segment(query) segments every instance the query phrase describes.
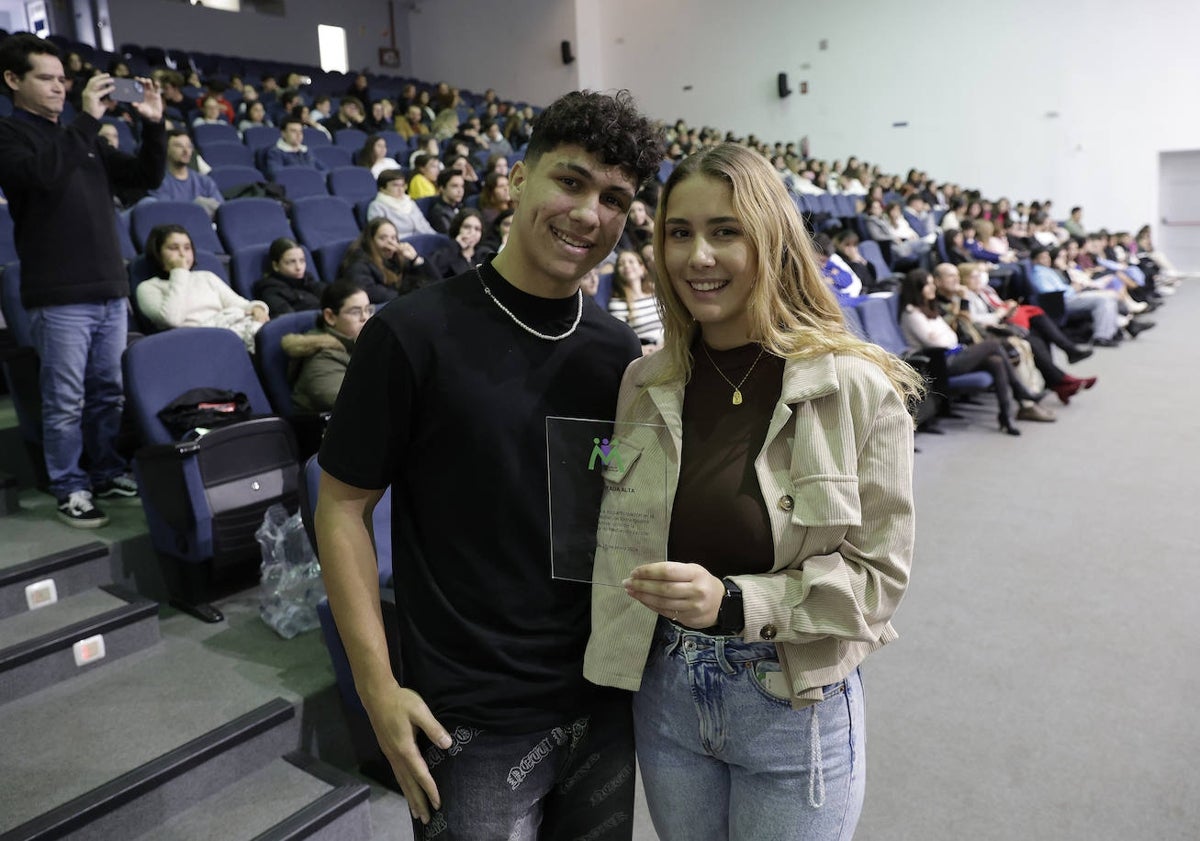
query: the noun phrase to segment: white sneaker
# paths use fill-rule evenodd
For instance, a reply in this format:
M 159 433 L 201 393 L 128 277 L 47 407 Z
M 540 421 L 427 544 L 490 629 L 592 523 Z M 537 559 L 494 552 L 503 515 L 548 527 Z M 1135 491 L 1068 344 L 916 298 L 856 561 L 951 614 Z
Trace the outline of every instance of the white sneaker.
M 99 528 L 109 523 L 109 518 L 93 504 L 91 492 L 86 490 L 73 491 L 66 499 L 59 500 L 57 513 L 59 518 L 69 525 L 79 528 Z

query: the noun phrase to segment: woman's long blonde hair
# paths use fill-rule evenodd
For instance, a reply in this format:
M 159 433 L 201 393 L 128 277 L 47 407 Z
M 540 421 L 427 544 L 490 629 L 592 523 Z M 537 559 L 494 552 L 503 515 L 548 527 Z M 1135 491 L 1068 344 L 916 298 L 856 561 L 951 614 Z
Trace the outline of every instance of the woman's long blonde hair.
M 846 328 L 841 309 L 822 276 L 809 235 L 794 204 L 777 174 L 762 156 L 737 144 L 723 143 L 684 159 L 674 170 L 663 189 L 659 203 L 653 238 L 655 261 L 664 280 L 656 287 L 665 329 L 663 352 L 669 358 L 660 381 L 688 380 L 694 362 L 690 351 L 699 327 L 678 296 L 667 270 L 664 255 L 667 210 L 673 189 L 689 177 L 702 176 L 718 180 L 730 186 L 734 211 L 756 251 L 756 281 L 748 299 L 751 339 L 762 344 L 768 352 L 783 358 L 811 358 L 833 352 L 863 357 L 883 370 L 900 396 L 906 401 L 918 397 L 924 389 L 923 380 L 908 364 L 878 346 L 859 339 Z

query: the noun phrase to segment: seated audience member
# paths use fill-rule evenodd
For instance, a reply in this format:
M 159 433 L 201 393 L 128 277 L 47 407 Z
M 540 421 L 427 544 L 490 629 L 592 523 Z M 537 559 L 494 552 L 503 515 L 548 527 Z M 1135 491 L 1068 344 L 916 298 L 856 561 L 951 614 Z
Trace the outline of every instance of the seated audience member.
M 487 127 L 484 138 L 487 144 L 487 149 L 490 154 L 506 156 L 513 154 L 513 148 L 509 141 L 504 137 L 500 126 L 498 122 L 491 122 Z
M 354 96 L 344 96 L 340 101 L 338 111 L 330 117 L 322 121 L 323 126 L 333 135 L 344 129 L 351 128 L 360 129 L 365 119 L 365 111 L 361 100 Z
M 1179 271 L 1163 253 L 1155 248 L 1150 225 L 1144 225 L 1137 232 L 1134 238 L 1134 252 L 1138 257 L 1139 261 L 1150 261 L 1158 271 L 1159 285 L 1166 287 L 1167 294 L 1172 294 L 1180 279 L 1184 277 L 1195 277 L 1198 273 L 1188 273 Z
M 901 284 L 900 325 L 910 350 L 919 351 L 928 348 L 945 350 L 945 370 L 947 377 L 978 371 L 986 371 L 992 375 L 999 412 L 999 430 L 1015 437 L 1021 434 L 1014 424 L 1014 419 L 1042 420 L 1052 419 L 1053 415 L 1037 406 L 1035 397 L 1027 391 L 1018 378 L 1006 351 L 997 339 L 989 339 L 970 345 L 962 345 L 955 331 L 942 317 L 935 303 L 936 289 L 932 276 L 924 269 L 913 269 L 906 274 Z M 1020 401 L 1020 410 L 1014 415 L 1012 401 Z
M 404 239 L 415 234 L 431 234 L 435 232 L 414 200 L 406 194 L 407 182 L 402 169 L 389 169 L 380 173 L 377 178 L 378 193 L 370 203 L 367 210 L 367 219 L 384 218 L 394 225 L 398 239 Z
M 430 133 L 440 141 L 448 140 L 456 134 L 459 128 L 460 121 L 456 110 L 447 108 L 438 112 L 431 124 Z
M 402 116 L 397 116 L 394 121 L 394 128 L 404 139 L 408 140 L 414 137 L 429 133 L 429 127 L 422 120 L 421 108 L 414 104 L 408 106 Z
M 333 410 L 357 337 L 365 323 L 375 312 L 375 307 L 361 288 L 348 280 L 339 279 L 321 289 L 320 310 L 315 328 L 303 334 L 288 334 L 281 339 L 281 347 L 289 358 L 289 378 L 292 383 L 292 399 L 296 411 L 316 413 Z
M 608 304 L 608 310 L 615 318 L 628 324 L 642 342 L 644 354 L 660 349 L 663 339 L 663 328 L 653 284 L 648 275 L 647 268 L 640 254 L 631 250 L 619 251 L 612 275 L 612 295 Z
M 385 170 L 399 169 L 401 165 L 388 155 L 386 140 L 378 134 L 373 134 L 368 136 L 363 145 L 356 154 L 354 161 L 355 165 L 369 168 L 373 176 L 377 177 Z
M 426 211 L 426 216 L 432 228 L 439 233 L 448 233 L 452 221 L 462 208 L 465 189 L 465 184 L 462 174 L 452 169 L 446 169 L 438 175 L 436 182 L 438 192 L 436 198 Z
M 500 213 L 510 210 L 512 206 L 507 175 L 492 172 L 484 180 L 484 184 L 479 197 L 479 209 L 486 225 L 491 225 Z
M 242 118 L 239 122 L 237 128 L 239 133 L 243 133 L 248 129 L 258 127 L 273 127 L 271 120 L 267 117 L 265 105 L 260 100 L 255 100 L 248 104 Z
M 386 98 L 370 102 L 369 111 L 359 129 L 374 133 L 386 130 L 392 130 L 394 126 L 394 110 L 391 101 Z
M 1086 238 L 1087 232 L 1082 223 L 1082 215 L 1083 211 L 1081 207 L 1078 206 L 1071 208 L 1069 218 L 1063 222 L 1062 227 L 1072 237 L 1081 241 Z
M 898 289 L 898 281 L 890 279 L 879 280 L 875 267 L 863 257 L 858 247 L 859 237 L 851 228 L 837 230 L 832 239 L 835 253 L 861 282 L 865 293 L 880 291 L 894 291 Z
M 409 160 L 409 167 L 410 171 L 415 170 L 417 158 L 423 154 L 435 158 L 440 158 L 440 147 L 438 141 L 431 135 L 426 134 L 417 138 L 416 144 L 414 150 L 410 153 Z M 441 168 L 439 165 L 439 172 Z
M 165 117 L 180 122 L 190 122 L 191 115 L 196 109 L 195 103 L 184 95 L 182 89 L 185 84 L 183 75 L 174 70 L 162 69 L 154 71 L 153 78 L 158 82 L 163 100 Z
M 120 137 L 116 126 L 109 123 L 102 123 L 98 130 L 98 136 L 107 143 L 111 148 L 120 150 Z
M 824 260 L 821 270 L 823 276 L 829 284 L 840 304 L 848 306 L 857 306 L 867 299 L 867 291 L 860 279 L 850 266 L 837 252 L 832 239 L 823 232 L 812 237 L 814 245 Z
M 416 104 L 421 108 L 422 114 L 422 122 L 432 125 L 437 113 L 434 109 L 431 100 L 431 93 L 427 90 L 422 90 L 417 93 L 416 100 Z
M 368 80 L 365 74 L 359 72 L 355 77 L 346 92 L 345 98 L 350 98 L 355 100 L 361 104 L 371 102 L 372 98 Z
M 480 247 L 483 231 L 482 215 L 475 208 L 463 208 L 452 219 L 446 233 L 453 241 L 432 254 L 430 260 L 436 273 L 442 278 L 450 278 L 467 272 L 490 256 Z
M 332 115 L 332 99 L 327 95 L 319 95 L 313 101 L 311 109 L 311 117 L 314 123 L 322 122 L 327 119 Z
M 218 98 L 210 95 L 203 97 L 200 101 L 199 109 L 200 113 L 192 121 L 192 126 L 215 124 L 231 125 L 230 121 L 226 117 L 225 113 Z
M 146 240 L 145 255 L 156 276 L 138 283 L 136 294 L 138 308 L 157 328 L 196 327 L 220 327 L 230 329 L 241 337 L 250 353 L 254 351 L 254 336 L 269 316 L 269 310 L 265 302 L 245 300 L 217 276 L 208 271 L 194 271 L 194 250 L 190 236 L 183 226 L 171 224 L 154 227 Z
M 305 127 L 314 129 L 319 132 L 332 141 L 332 135 L 322 122 L 315 119 L 314 113 L 307 105 L 301 104 L 293 107 L 290 112 L 291 116 L 298 118 L 302 121 Z
M 580 288 L 585 296 L 594 298 L 599 289 L 600 274 L 598 269 L 594 267 L 587 272 L 580 280 Z
M 339 268 L 338 276 L 351 281 L 366 291 L 372 303 L 383 304 L 435 280 L 437 276 L 411 244 L 397 240 L 395 226 L 385 218 L 377 218 L 369 221 L 355 241 L 348 249 Z
M 897 204 L 889 205 L 886 213 L 881 202 L 876 199 L 869 199 L 866 211 L 866 225 L 869 236 L 875 241 L 888 244 L 893 265 L 901 266 L 928 263 L 929 259 L 930 245 L 920 239 L 906 222 L 901 228 L 897 228 L 897 220 L 904 221 Z
M 1093 352 L 1090 348 L 1081 348 L 1068 338 L 1040 307 L 1019 304 L 1015 301 L 1003 301 L 989 283 L 986 267 L 980 264 L 964 264 L 956 268 L 947 264 L 940 264 L 935 273 L 935 282 L 939 290 L 939 299 L 947 292 L 951 310 L 959 307 L 959 300 L 966 303 L 965 315 L 981 335 L 994 335 L 999 338 L 1012 337 L 1027 340 L 1033 359 L 1047 386 L 1056 393 L 1064 405 L 1081 389 L 1089 389 L 1096 384 L 1097 378 L 1077 378 L 1062 371 L 1054 362 L 1050 347 L 1058 346 L 1067 353 L 1068 361 L 1073 364 L 1091 356 Z M 951 271 L 960 276 L 957 290 L 948 288 L 947 280 Z
M 273 178 L 284 169 L 290 167 L 305 167 L 324 172 L 329 168 L 313 155 L 303 141 L 303 121 L 297 117 L 289 116 L 284 118 L 280 130 L 280 137 L 274 146 L 268 149 L 265 156 L 267 173 L 269 177 Z
M 1039 248 L 1033 251 L 1031 284 L 1038 294 L 1062 292 L 1065 309 L 1068 315 L 1087 314 L 1092 320 L 1092 344 L 1103 347 L 1112 347 L 1119 344 L 1121 326 L 1116 295 L 1109 291 L 1087 290 L 1068 281 L 1052 267 L 1052 255 L 1048 249 Z M 1136 322 L 1130 319 L 1125 326 L 1131 337 L 1135 337 L 1141 332 L 1154 326 L 1154 322 Z
M 513 210 L 507 210 L 501 212 L 488 227 L 481 242 L 481 250 L 489 252 L 498 253 L 506 246 L 509 233 L 512 224 Z
M 422 153 L 416 156 L 408 184 L 408 193 L 411 198 L 419 199 L 438 195 L 437 181 L 442 170 L 440 161 L 437 157 Z
M 928 242 L 934 241 L 930 237 L 936 238 L 938 227 L 928 204 L 920 193 L 912 193 L 906 199 L 901 214 L 918 237 Z
M 496 154 L 491 154 L 487 159 L 484 175 L 485 177 L 494 172 L 507 176 L 509 173 L 509 166 L 507 156 Z
M 282 237 L 272 241 L 268 254 L 271 269 L 265 275 L 254 283 L 252 291 L 256 298 L 267 303 L 272 318 L 282 314 L 318 308 L 323 285 L 308 273 L 305 252 L 296 241 Z
M 944 233 L 953 230 L 960 230 L 962 222 L 965 217 L 966 200 L 959 196 L 954 196 L 948 200 L 947 212 L 943 216 L 940 222 L 939 226 Z
M 190 165 L 194 155 L 194 147 L 186 131 L 174 130 L 168 133 L 166 171 L 161 185 L 148 193 L 148 197 L 160 201 L 173 201 L 192 202 L 202 205 L 211 218 L 224 200 L 222 193 L 213 179 L 192 169 Z
M 618 250 L 628 250 L 639 251 L 644 244 L 652 241 L 654 229 L 653 215 L 646 202 L 640 198 L 636 198 L 630 203 L 625 227 L 618 245 Z

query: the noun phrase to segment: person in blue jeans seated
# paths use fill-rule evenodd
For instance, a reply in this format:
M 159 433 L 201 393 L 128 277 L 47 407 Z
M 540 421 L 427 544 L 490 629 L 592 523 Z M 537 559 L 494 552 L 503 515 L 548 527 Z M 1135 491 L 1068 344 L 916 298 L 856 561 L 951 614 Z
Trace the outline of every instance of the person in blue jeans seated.
M 17 33 L 0 41 L 0 72 L 13 100 L 13 116 L 0 119 L 0 183 L 15 225 L 15 246 L 20 263 L 21 303 L 29 313 L 33 341 L 39 357 L 42 404 L 42 442 L 50 493 L 57 499 L 57 517 L 73 527 L 93 528 L 105 525 L 109 519 L 94 503 L 94 497 L 136 496 L 139 488 L 116 444 L 124 402 L 121 360 L 127 341 L 129 282 L 121 255 L 113 211 L 113 191 L 139 192 L 154 188 L 162 179 L 166 155 L 161 97 L 154 82 L 144 79 L 144 100 L 131 105 L 142 125 L 142 144 L 136 157 L 120 152 L 98 137 L 99 122 L 114 84 L 109 74 L 94 74 L 81 88 L 79 113 L 67 126 L 61 122 L 66 94 L 66 76 L 56 45 L 28 33 Z M 86 449 L 87 468 L 80 463 Z
M 494 260 L 390 303 L 367 322 L 355 346 L 319 455 L 322 472 L 316 515 L 317 542 L 329 600 L 363 705 L 414 817 L 414 836 L 421 841 L 631 839 L 635 767 L 629 693 L 590 685 L 581 673 L 591 593 L 588 585 L 551 578 L 550 501 L 546 478 L 546 417 L 612 418 L 621 372 L 641 352 L 634 334 L 583 296 L 579 279 L 613 250 L 638 185 L 658 172 L 662 138 L 627 95 L 574 92 L 562 96 L 539 115 L 525 157 L 510 173 L 516 209 L 507 246 Z M 392 674 L 379 602 L 377 567 L 369 526 L 372 510 L 389 485 L 401 675 Z M 490 497 L 468 516 L 446 501 L 462 497 L 464 477 Z
M 1154 326 L 1154 322 L 1140 322 L 1135 319 L 1123 318 L 1119 312 L 1118 298 L 1114 292 L 1107 290 L 1084 289 L 1081 285 L 1068 282 L 1053 266 L 1053 257 L 1050 249 L 1038 248 L 1031 255 L 1032 267 L 1031 284 L 1038 294 L 1062 292 L 1065 310 L 1068 316 L 1082 314 L 1090 316 L 1092 324 L 1092 344 L 1101 347 L 1116 347 L 1121 341 L 1122 320 L 1130 336 L 1136 338 L 1141 332 Z
M 268 149 L 265 156 L 267 175 L 273 178 L 286 167 L 305 167 L 324 172 L 329 168 L 312 154 L 304 143 L 303 122 L 301 118 L 289 115 L 282 120 L 280 131 L 281 135 L 276 144 Z
M 654 239 L 665 325 L 665 348 L 630 365 L 622 381 L 616 418 L 631 425 L 620 446 L 630 459 L 608 485 L 628 492 L 605 494 L 601 521 L 646 522 L 646 511 L 667 510 L 666 523 L 651 522 L 646 541 L 597 539 L 595 581 L 624 583 L 623 587 L 593 586 L 592 632 L 583 673 L 596 683 L 632 690 L 638 760 L 654 827 L 661 841 L 849 841 L 865 797 L 865 726 L 860 662 L 898 636 L 890 621 L 906 590 L 914 545 L 913 422 L 906 403 L 923 389 L 919 377 L 905 362 L 851 335 L 820 272 L 820 263 L 787 190 L 762 154 L 727 142 L 682 160 L 664 186 Z

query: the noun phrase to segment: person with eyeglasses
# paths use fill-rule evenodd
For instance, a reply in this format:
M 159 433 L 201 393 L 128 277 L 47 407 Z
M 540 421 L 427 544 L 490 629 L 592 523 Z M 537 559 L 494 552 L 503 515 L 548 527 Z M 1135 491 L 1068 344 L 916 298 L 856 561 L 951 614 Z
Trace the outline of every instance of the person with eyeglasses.
M 321 309 L 313 329 L 303 334 L 288 334 L 281 339 L 281 346 L 290 359 L 289 378 L 293 384 L 292 399 L 297 412 L 322 412 L 332 410 L 360 331 L 376 309 L 362 289 L 352 281 L 340 279 L 324 287 L 321 296 Z

